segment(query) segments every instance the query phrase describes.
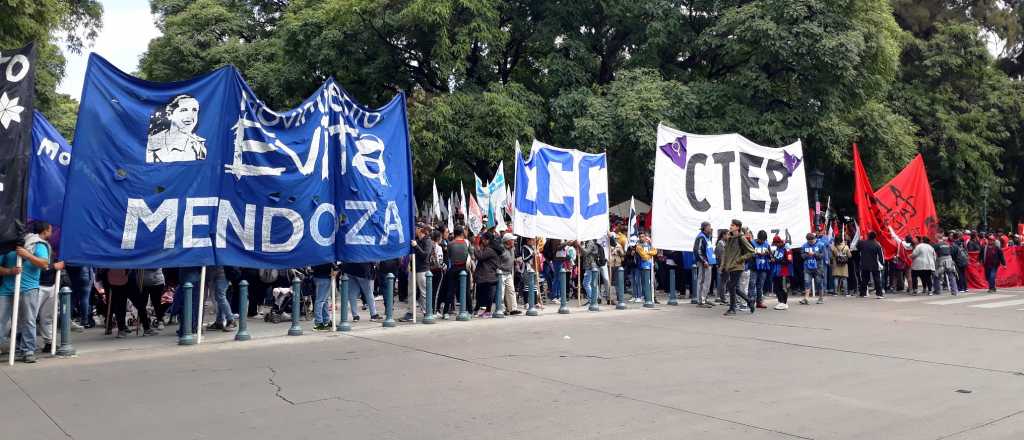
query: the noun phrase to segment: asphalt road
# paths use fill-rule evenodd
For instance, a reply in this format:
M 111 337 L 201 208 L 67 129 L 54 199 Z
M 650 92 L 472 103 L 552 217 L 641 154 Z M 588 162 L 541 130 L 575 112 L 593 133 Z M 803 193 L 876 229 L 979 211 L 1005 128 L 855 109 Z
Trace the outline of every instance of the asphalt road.
M 431 439 L 1024 439 L 1024 310 L 1023 292 L 1000 292 L 1012 295 L 948 303 L 949 296 L 887 299 L 827 298 L 825 305 L 793 306 L 787 311 L 762 311 L 725 318 L 722 306 L 707 310 L 684 306 L 590 313 L 577 309 L 573 314 L 403 326 L 396 329 L 366 327 L 348 334 L 323 333 L 185 348 L 165 346 L 136 350 L 106 351 L 67 360 L 45 359 L 35 365 L 0 366 L 0 439 L 313 439 L 330 438 Z

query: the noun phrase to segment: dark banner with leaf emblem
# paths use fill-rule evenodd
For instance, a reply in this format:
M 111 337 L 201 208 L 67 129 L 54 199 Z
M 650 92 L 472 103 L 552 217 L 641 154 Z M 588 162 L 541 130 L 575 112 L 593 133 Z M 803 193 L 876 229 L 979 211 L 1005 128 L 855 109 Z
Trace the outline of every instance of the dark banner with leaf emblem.
M 31 130 L 33 118 L 33 105 L 35 74 L 36 53 L 33 43 L 19 50 L 8 50 L 0 49 L 0 251 L 9 250 L 13 244 L 21 240 L 24 232 L 24 222 L 26 211 L 26 193 L 28 170 L 28 160 L 31 153 Z

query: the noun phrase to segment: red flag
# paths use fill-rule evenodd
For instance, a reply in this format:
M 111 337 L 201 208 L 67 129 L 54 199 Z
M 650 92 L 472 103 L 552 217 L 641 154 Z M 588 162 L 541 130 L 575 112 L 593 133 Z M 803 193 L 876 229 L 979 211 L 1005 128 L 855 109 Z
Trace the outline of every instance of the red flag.
M 918 154 L 910 164 L 887 184 L 874 193 L 876 203 L 879 210 L 881 223 L 890 227 L 901 237 L 910 236 L 926 236 L 934 239 L 937 234 L 939 225 L 931 190 L 922 156 Z
M 857 206 L 858 222 L 861 229 L 861 238 L 866 237 L 868 232 L 875 232 L 877 240 L 880 244 L 886 257 L 892 256 L 896 252 L 897 247 L 882 219 L 881 212 L 870 181 L 864 168 L 857 145 L 853 144 L 853 150 L 855 187 L 854 192 L 854 202 Z

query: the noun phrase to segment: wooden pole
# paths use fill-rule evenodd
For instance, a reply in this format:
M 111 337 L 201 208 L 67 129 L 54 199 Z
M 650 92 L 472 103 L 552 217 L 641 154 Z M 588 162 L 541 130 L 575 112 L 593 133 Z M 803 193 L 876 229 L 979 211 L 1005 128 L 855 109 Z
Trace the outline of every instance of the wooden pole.
M 206 277 L 207 268 L 204 265 L 201 270 L 199 293 L 198 316 L 195 317 L 197 324 L 196 343 L 201 345 L 203 330 L 204 305 L 205 299 Z
M 56 355 L 57 330 L 59 295 L 61 284 L 61 270 L 57 270 L 54 288 L 53 315 L 51 326 L 51 355 Z
M 582 277 L 581 258 L 582 260 L 582 246 L 579 246 L 578 240 L 576 244 L 578 248 L 576 253 L 577 255 L 576 269 L 577 271 L 577 297 L 578 307 L 582 307 L 582 288 L 583 288 L 581 279 Z
M 415 267 L 416 257 L 415 252 L 410 259 L 410 281 L 411 295 L 410 302 L 411 306 L 410 308 L 412 316 L 412 323 L 415 324 L 416 322 L 417 303 L 416 299 L 417 291 L 417 280 L 418 280 Z
M 9 345 L 9 366 L 13 366 L 14 364 L 16 348 L 16 340 L 18 324 L 19 305 L 21 292 L 21 280 L 22 276 L 20 272 L 15 275 L 12 314 L 11 331 Z M 19 255 L 16 259 L 16 268 L 22 268 L 22 259 Z
M 337 327 L 337 306 L 336 297 L 337 277 L 336 272 L 332 269 L 330 280 L 331 280 L 331 284 L 330 311 L 331 309 L 330 317 L 330 321 L 332 328 L 329 330 L 334 331 Z

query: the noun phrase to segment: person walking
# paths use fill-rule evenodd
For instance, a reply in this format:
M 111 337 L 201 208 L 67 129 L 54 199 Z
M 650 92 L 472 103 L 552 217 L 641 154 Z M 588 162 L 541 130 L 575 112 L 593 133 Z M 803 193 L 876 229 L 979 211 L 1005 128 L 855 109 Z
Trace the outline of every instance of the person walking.
M 499 267 L 504 275 L 502 279 L 503 291 L 505 310 L 505 315 L 518 315 L 522 313 L 518 308 L 518 304 L 514 278 L 515 264 L 515 252 L 514 252 L 516 237 L 510 233 L 505 233 L 502 238 L 502 245 L 505 251 L 499 255 Z
M 692 303 L 704 308 L 709 308 L 714 307 L 708 299 L 711 294 L 710 290 L 713 274 L 713 268 L 718 262 L 715 253 L 715 249 L 711 242 L 711 235 L 713 230 L 710 222 L 702 222 L 700 232 L 695 240 L 693 252 L 697 271 L 696 282 L 696 291 L 692 294 L 693 299 Z
M 598 261 L 601 250 L 595 240 L 586 240 L 582 246 L 582 265 L 579 269 L 583 271 L 583 287 L 587 295 L 587 302 L 582 306 L 588 306 L 592 303 L 599 303 L 598 292 L 591 286 L 595 280 L 595 274 L 594 269 L 599 269 Z
M 491 317 L 492 304 L 498 304 L 494 301 L 502 300 L 495 298 L 497 278 L 496 272 L 498 268 L 498 247 L 493 245 L 493 237 L 488 231 L 480 236 L 480 243 L 475 252 L 476 266 L 474 277 L 476 283 L 477 305 L 478 310 L 477 317 Z
M 727 316 L 736 315 L 736 295 L 745 300 L 751 314 L 755 313 L 756 307 L 751 298 L 740 292 L 740 281 L 748 261 L 754 254 L 753 245 L 741 234 L 742 222 L 737 219 L 733 219 L 726 237 L 725 247 L 723 252 L 722 265 L 723 276 L 726 280 L 726 288 L 730 294 L 729 309 L 723 314 Z
M 416 239 L 412 242 L 413 252 L 415 256 L 415 266 L 414 264 L 416 294 L 415 298 L 407 297 L 407 310 L 404 316 L 398 320 L 401 322 L 412 322 L 414 314 L 418 311 L 413 309 L 413 300 L 415 300 L 418 308 L 422 308 L 424 304 L 426 285 L 426 274 L 429 270 L 429 261 L 432 255 L 435 251 L 435 245 L 430 236 L 429 226 L 422 224 L 417 227 L 416 234 Z M 425 311 L 425 313 L 432 313 L 432 311 Z
M 313 280 L 316 290 L 314 302 L 314 331 L 333 331 L 334 327 L 329 309 L 329 303 L 335 266 L 333 263 L 326 263 L 311 267 Z
M 858 241 L 856 245 L 860 257 L 859 265 L 861 269 L 861 281 L 858 286 L 859 288 L 860 297 L 866 297 L 868 289 L 868 281 L 873 281 L 876 297 L 880 299 L 884 298 L 884 292 L 882 288 L 881 277 L 881 269 L 885 263 L 881 246 L 878 242 L 876 232 L 870 231 L 867 236 L 867 239 Z
M 991 239 L 984 244 L 979 253 L 979 262 L 983 265 L 988 283 L 989 288 L 988 292 L 997 292 L 997 280 L 998 270 L 1000 266 L 1006 266 L 1006 261 L 1003 251 L 995 241 Z
M 912 276 L 912 288 L 915 295 L 917 292 L 917 283 L 919 279 L 922 286 L 922 293 L 926 293 L 930 296 L 935 294 L 932 290 L 932 278 L 936 265 L 936 254 L 927 237 L 921 237 L 917 242 L 911 255 L 912 265 L 911 264 Z
M 952 258 L 957 270 L 958 285 L 957 288 L 960 293 L 967 293 L 967 285 L 966 270 L 969 265 L 969 255 L 963 238 L 957 233 L 952 239 Z

